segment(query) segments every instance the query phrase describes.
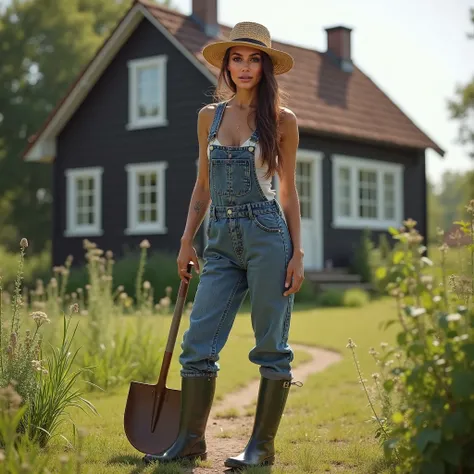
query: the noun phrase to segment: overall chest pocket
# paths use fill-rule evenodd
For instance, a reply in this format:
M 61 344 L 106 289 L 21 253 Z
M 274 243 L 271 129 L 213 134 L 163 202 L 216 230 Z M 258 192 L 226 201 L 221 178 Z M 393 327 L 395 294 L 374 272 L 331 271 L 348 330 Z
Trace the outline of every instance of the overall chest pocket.
M 250 161 L 243 159 L 235 159 L 231 158 L 227 159 L 219 159 L 215 158 L 211 160 L 212 180 L 212 186 L 214 190 L 218 195 L 227 196 L 243 196 L 247 194 L 251 191 Z

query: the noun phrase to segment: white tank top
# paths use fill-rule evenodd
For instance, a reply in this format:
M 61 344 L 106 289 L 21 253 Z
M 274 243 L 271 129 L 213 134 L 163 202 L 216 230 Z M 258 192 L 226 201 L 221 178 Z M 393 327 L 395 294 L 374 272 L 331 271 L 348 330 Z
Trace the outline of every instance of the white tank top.
M 258 181 L 263 192 L 265 196 L 268 200 L 273 200 L 276 195 L 276 191 L 272 187 L 272 177 L 266 178 L 265 175 L 268 169 L 267 164 L 262 162 L 259 143 L 255 144 L 255 150 L 254 154 L 255 158 L 255 168 Z M 210 156 L 210 152 L 209 147 L 213 143 L 219 146 L 222 146 L 219 141 L 215 137 L 209 144 L 207 150 L 207 155 L 209 160 Z M 250 143 L 250 138 L 241 145 L 242 146 L 246 146 Z

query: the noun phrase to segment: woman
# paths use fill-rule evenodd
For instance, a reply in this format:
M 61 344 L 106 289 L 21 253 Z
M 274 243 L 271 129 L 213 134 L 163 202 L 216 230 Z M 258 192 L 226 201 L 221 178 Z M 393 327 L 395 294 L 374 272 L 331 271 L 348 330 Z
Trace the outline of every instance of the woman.
M 210 204 L 210 218 L 207 230 L 208 242 L 203 255 L 205 260 L 190 317 L 190 326 L 183 337 L 181 357 L 182 399 L 180 428 L 177 440 L 164 454 L 144 456 L 146 462 L 163 462 L 206 457 L 205 429 L 214 395 L 219 355 L 227 339 L 240 305 L 248 291 L 251 299 L 251 316 L 256 342 L 248 358 L 260 367 L 261 379 L 253 433 L 244 452 L 225 461 L 225 466 L 235 468 L 274 464 L 274 441 L 292 381 L 291 364 L 293 353 L 287 341 L 294 296 L 303 282 L 303 251 L 301 246 L 299 201 L 295 184 L 295 163 L 298 144 L 298 130 L 295 115 L 289 110 L 280 106 L 279 91 L 275 75 L 285 73 L 293 67 L 293 59 L 288 54 L 271 48 L 270 34 L 265 27 L 256 23 L 244 22 L 236 25 L 230 34 L 229 41 L 214 43 L 203 49 L 203 56 L 211 64 L 221 69 L 217 93 L 230 88 L 232 98 L 202 108 L 198 115 L 199 168 L 177 262 L 180 279 L 193 277 L 185 269 L 191 260 L 199 274 L 199 263 L 193 244 L 193 239 Z M 275 173 L 279 175 L 281 205 L 276 201 L 270 180 Z

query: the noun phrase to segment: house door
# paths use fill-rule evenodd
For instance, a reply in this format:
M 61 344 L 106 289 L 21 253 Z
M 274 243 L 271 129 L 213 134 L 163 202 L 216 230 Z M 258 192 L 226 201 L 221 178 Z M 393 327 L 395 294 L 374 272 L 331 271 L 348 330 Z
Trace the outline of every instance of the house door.
M 301 235 L 303 248 L 305 252 L 304 260 L 306 269 L 317 270 L 323 268 L 323 248 L 322 205 L 322 154 L 316 152 L 304 150 L 300 150 L 297 155 L 296 172 L 296 183 L 300 201 L 301 223 Z

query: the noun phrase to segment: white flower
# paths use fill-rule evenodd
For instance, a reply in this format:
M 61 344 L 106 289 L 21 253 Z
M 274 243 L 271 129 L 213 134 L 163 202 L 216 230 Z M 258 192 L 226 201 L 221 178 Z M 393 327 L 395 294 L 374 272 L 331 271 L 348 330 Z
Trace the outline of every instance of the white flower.
M 49 323 L 50 321 L 46 314 L 47 313 L 45 313 L 41 311 L 36 311 L 32 313 L 31 316 L 36 323 L 38 327 L 45 323 Z

